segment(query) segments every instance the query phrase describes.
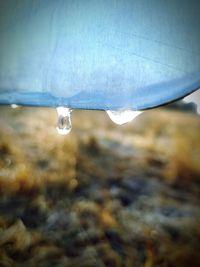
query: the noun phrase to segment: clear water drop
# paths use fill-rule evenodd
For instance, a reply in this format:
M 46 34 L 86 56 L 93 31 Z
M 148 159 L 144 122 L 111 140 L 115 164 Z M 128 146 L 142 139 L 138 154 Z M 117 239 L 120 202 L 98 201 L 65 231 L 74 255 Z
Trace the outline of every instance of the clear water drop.
M 130 122 L 134 119 L 143 112 L 141 111 L 125 110 L 115 110 L 117 111 L 112 110 L 108 110 L 106 111 L 111 120 L 115 123 L 119 125 L 122 125 L 126 123 Z
M 11 104 L 11 108 L 15 109 L 19 107 L 19 105 L 15 104 Z
M 57 110 L 58 118 L 57 126 L 56 128 L 59 134 L 64 135 L 65 135 L 69 134 L 72 128 L 71 119 L 71 114 L 72 110 L 70 108 L 62 107 L 57 107 L 56 110 Z
M 183 101 L 183 102 L 187 103 L 191 103 L 191 102 L 195 103 L 197 108 L 196 110 L 199 115 L 200 115 L 200 89 L 198 90 L 184 98 Z

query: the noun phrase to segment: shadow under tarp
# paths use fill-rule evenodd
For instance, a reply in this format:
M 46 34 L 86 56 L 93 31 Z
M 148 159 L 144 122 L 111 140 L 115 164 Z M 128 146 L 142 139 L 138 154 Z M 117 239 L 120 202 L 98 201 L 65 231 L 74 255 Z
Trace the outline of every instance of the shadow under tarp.
M 200 207 L 200 142 L 199 137 L 200 121 L 198 116 L 188 111 L 183 112 L 161 108 L 143 113 L 131 123 L 120 127 L 113 124 L 103 112 L 73 111 L 73 130 L 71 134 L 63 137 L 58 135 L 54 124 L 56 117 L 55 111 L 48 109 L 21 108 L 12 109 L 0 107 L 0 265 L 4 267 L 60 266 L 99 267 L 134 267 L 200 266 Z

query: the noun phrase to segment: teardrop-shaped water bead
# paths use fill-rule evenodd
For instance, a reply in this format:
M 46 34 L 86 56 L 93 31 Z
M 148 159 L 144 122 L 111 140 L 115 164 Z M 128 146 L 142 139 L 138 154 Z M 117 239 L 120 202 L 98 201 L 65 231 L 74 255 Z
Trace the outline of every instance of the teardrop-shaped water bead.
M 71 114 L 72 110 L 70 108 L 62 107 L 58 107 L 56 108 L 58 116 L 57 129 L 58 133 L 62 135 L 66 135 L 69 134 L 72 128 L 71 119 Z

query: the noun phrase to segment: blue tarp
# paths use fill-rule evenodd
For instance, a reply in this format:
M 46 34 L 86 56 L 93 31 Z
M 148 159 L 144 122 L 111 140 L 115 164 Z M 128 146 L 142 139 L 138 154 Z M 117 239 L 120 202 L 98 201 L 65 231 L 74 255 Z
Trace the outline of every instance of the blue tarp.
M 183 96 L 200 87 L 200 0 L 194 0 L 43 0 L 0 0 L 0 104 L 7 104 L 14 103 L 24 105 L 49 106 L 57 106 L 64 105 L 74 108 L 97 109 L 116 109 L 120 108 L 141 109 L 157 106 Z

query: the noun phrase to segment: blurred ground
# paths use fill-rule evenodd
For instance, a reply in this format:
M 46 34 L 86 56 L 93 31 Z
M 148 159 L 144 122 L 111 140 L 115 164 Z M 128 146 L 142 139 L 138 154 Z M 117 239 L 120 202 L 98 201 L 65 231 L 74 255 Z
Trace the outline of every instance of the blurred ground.
M 169 267 L 200 266 L 200 137 L 200 118 L 189 110 L 182 110 L 161 108 L 145 112 L 131 123 L 124 126 L 116 126 L 109 120 L 104 112 L 90 111 L 75 111 L 72 118 L 73 128 L 69 136 L 59 136 L 55 130 L 56 118 L 56 111 L 51 109 L 25 108 L 12 109 L 8 107 L 0 107 L 0 267 L 14 266 L 69 267 L 105 267 Z

